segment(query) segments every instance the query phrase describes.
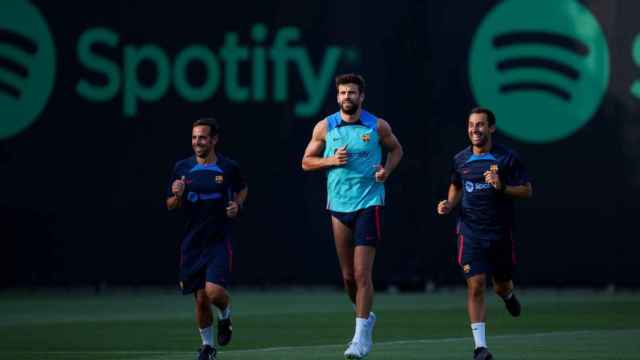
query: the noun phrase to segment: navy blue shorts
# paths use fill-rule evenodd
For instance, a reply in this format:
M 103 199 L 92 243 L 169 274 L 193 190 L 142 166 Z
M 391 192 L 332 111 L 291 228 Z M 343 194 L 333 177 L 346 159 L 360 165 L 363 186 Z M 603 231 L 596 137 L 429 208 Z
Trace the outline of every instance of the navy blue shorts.
M 360 246 L 362 245 L 375 247 L 381 240 L 381 220 L 382 206 L 374 206 L 358 210 L 354 212 L 342 212 L 330 211 L 331 215 L 348 227 L 353 231 L 353 240 L 354 246 Z
M 210 282 L 225 288 L 227 288 L 231 279 L 232 265 L 232 249 L 230 236 L 227 235 L 223 240 L 212 243 L 205 249 L 200 257 L 193 262 L 189 263 L 181 263 L 180 285 L 183 294 L 189 294 L 205 288 L 206 282 Z
M 514 242 L 510 233 L 489 242 L 466 237 L 462 234 L 458 234 L 458 262 L 464 275 L 467 279 L 475 275 L 482 274 L 490 274 L 496 280 L 502 282 L 511 280 L 516 263 Z

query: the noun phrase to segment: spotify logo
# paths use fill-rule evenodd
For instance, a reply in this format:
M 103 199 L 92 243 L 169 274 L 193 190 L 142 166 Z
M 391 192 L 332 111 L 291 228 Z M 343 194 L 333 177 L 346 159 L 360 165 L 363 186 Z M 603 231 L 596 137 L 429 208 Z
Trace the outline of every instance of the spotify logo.
M 53 41 L 47 25 L 39 10 L 26 1 L 18 0 L 4 0 L 0 14 L 0 139 L 11 137 L 28 127 L 38 116 L 47 103 L 52 90 L 55 77 L 55 51 Z
M 497 118 L 497 127 L 509 136 L 526 142 L 543 143 L 564 139 L 574 133 L 589 121 L 600 105 L 608 85 L 610 72 L 608 47 L 600 25 L 588 9 L 575 0 L 508 0 L 499 4 L 486 16 L 474 36 L 469 57 L 469 68 L 471 88 L 478 104 L 493 109 Z
M 45 106 L 53 88 L 55 73 L 55 51 L 53 41 L 48 26 L 38 9 L 26 1 L 18 0 L 4 0 L 0 14 L 0 140 L 13 136 L 26 128 L 36 119 Z

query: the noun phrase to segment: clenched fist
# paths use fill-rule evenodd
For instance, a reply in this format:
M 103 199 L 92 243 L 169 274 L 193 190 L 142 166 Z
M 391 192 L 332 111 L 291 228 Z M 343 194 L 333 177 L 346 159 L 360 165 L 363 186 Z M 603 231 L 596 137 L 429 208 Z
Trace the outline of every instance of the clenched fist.
M 448 200 L 443 200 L 439 202 L 437 206 L 437 213 L 440 215 L 445 215 L 450 213 L 452 209 Z
M 501 190 L 502 188 L 502 184 L 497 170 L 496 169 L 493 169 L 489 170 L 484 173 L 485 181 L 485 182 L 489 184 L 497 190 Z
M 347 145 L 342 146 L 344 147 L 337 148 L 332 158 L 333 160 L 333 165 L 336 166 L 341 166 L 346 164 L 348 160 L 348 153 L 346 149 Z
M 239 206 L 236 202 L 232 201 L 229 201 L 226 209 L 226 213 L 229 218 L 233 218 L 237 217 L 239 210 Z
M 175 196 L 180 198 L 184 194 L 185 188 L 185 176 L 182 176 L 181 179 L 175 180 L 172 185 L 172 189 L 171 187 L 172 192 Z

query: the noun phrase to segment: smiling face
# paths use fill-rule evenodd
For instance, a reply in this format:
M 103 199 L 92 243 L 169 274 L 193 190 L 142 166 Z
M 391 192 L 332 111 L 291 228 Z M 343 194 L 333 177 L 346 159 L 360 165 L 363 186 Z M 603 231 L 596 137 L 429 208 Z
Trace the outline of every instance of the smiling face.
M 205 125 L 202 125 L 193 127 L 192 132 L 192 147 L 197 157 L 202 158 L 206 158 L 213 151 L 218 140 L 217 135 L 211 136 L 211 128 Z
M 337 101 L 340 107 L 341 111 L 347 114 L 352 115 L 356 113 L 360 107 L 364 99 L 364 94 L 360 92 L 359 86 L 354 83 L 349 83 L 347 84 L 339 85 L 337 95 Z
M 468 136 L 472 145 L 475 147 L 481 148 L 486 145 L 491 143 L 492 134 L 495 132 L 495 125 L 490 125 L 488 119 L 487 115 L 483 113 L 473 113 L 469 116 L 468 123 Z

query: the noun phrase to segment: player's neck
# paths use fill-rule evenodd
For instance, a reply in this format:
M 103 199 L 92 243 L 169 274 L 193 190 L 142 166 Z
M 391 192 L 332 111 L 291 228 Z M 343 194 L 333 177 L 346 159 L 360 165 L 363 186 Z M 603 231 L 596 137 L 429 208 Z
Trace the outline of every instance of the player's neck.
M 212 151 L 207 157 L 203 158 L 196 156 L 196 160 L 198 164 L 213 164 L 217 162 L 217 156 L 215 152 L 216 151 Z
M 492 141 L 490 140 L 488 140 L 484 145 L 480 146 L 472 145 L 472 150 L 473 154 L 478 155 L 490 152 L 490 151 L 492 147 Z
M 340 112 L 341 118 L 343 121 L 351 123 L 351 122 L 355 122 L 359 120 L 361 115 L 361 108 L 360 108 L 353 114 L 348 114 L 341 110 Z

